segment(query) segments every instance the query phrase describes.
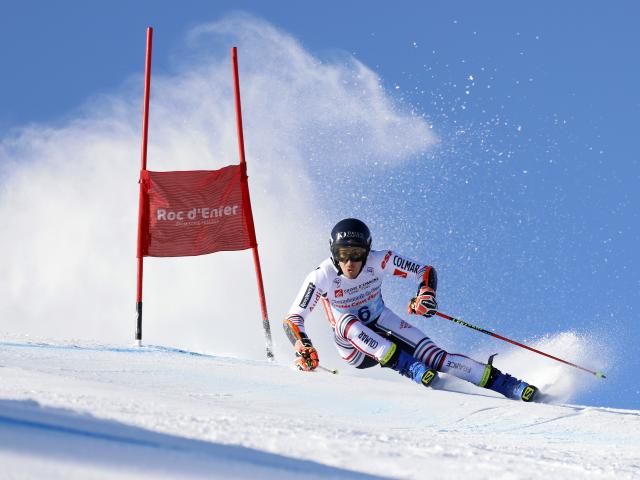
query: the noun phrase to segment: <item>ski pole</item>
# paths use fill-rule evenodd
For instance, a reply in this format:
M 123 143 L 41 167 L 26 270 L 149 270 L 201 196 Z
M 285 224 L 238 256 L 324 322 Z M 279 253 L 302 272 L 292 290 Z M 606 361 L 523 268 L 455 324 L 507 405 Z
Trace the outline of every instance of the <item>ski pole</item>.
M 592 374 L 599 378 L 606 378 L 603 372 L 593 371 L 583 367 L 559 358 L 536 349 L 516 341 L 510 339 L 485 329 L 468 323 L 440 312 L 435 312 L 438 316 L 456 323 L 458 324 L 475 330 L 526 349 L 568 365 Z
M 332 368 L 332 369 L 325 367 L 319 364 L 317 368 L 323 371 L 333 374 L 338 374 L 339 372 L 337 368 Z

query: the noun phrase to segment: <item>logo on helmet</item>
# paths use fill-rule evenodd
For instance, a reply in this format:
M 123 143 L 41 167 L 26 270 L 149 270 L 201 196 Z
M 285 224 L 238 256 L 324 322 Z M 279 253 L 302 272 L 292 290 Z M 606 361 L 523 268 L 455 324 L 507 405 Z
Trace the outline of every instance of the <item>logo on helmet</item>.
M 364 234 L 360 232 L 347 231 L 345 232 L 338 232 L 336 235 L 336 240 L 340 240 L 352 238 L 355 238 L 364 240 L 365 238 Z

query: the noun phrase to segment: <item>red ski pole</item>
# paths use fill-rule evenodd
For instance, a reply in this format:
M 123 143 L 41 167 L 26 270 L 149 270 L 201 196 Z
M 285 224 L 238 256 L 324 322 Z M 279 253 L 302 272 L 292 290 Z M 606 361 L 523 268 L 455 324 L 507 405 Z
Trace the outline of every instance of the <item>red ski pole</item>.
M 599 378 L 606 378 L 603 372 L 593 371 L 583 367 L 559 358 L 536 349 L 516 341 L 510 339 L 485 329 L 468 323 L 440 312 L 436 312 L 436 315 L 445 319 L 449 320 L 458 324 L 475 330 L 523 348 L 576 368 L 592 374 Z

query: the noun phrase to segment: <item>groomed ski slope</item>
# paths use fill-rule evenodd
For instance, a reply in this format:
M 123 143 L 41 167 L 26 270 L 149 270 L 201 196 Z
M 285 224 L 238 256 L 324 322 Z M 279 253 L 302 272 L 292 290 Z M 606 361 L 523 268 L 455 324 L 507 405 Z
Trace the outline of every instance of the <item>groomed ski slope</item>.
M 297 372 L 285 365 L 211 356 L 162 347 L 125 347 L 14 340 L 0 343 L 0 477 L 4 478 L 90 479 L 95 478 L 217 478 L 285 479 L 332 478 L 544 479 L 640 478 L 640 411 L 547 404 L 527 404 L 499 398 L 486 391 L 469 387 L 466 393 L 421 388 L 390 373 L 389 379 L 351 375 L 346 367 L 339 375 Z

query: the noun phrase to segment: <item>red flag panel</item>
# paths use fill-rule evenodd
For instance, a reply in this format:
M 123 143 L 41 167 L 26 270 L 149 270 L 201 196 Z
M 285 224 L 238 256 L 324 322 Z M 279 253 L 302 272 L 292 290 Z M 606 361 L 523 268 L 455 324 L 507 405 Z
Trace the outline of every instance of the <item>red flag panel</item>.
M 251 206 L 243 204 L 243 191 L 246 187 L 247 178 L 242 176 L 241 165 L 231 165 L 218 170 L 157 172 L 142 170 L 141 174 L 144 196 L 144 209 L 142 223 L 141 254 L 145 256 L 166 257 L 202 255 L 219 251 L 241 250 L 254 247 L 255 241 L 247 224 L 244 209 Z

